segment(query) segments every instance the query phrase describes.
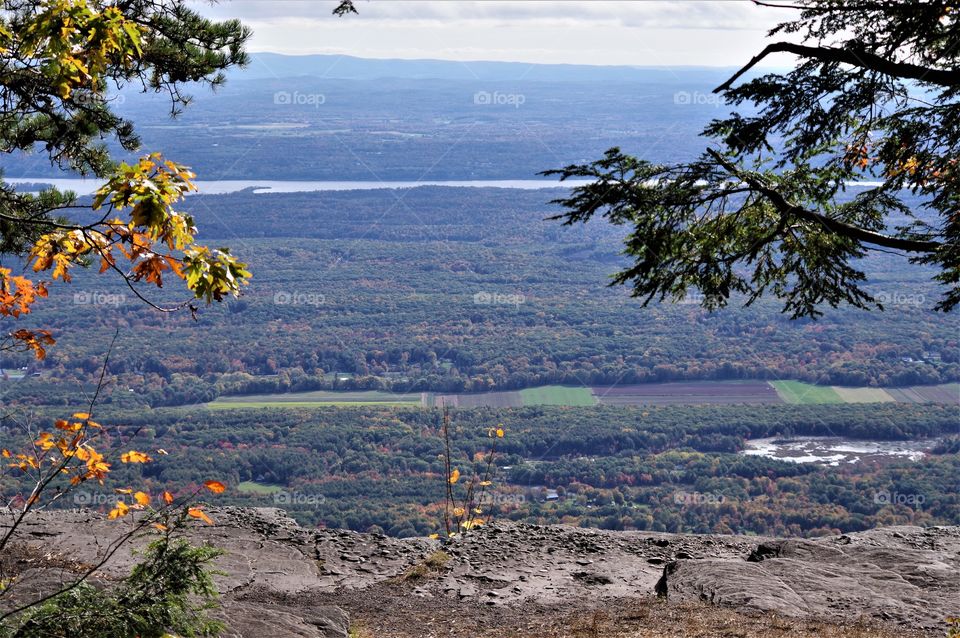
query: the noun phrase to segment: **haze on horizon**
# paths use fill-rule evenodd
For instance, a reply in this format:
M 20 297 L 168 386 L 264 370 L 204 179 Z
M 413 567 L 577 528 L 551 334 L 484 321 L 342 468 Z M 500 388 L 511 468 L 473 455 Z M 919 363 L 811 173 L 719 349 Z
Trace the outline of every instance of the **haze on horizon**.
M 426 59 L 603 65 L 668 66 L 741 66 L 762 48 L 768 29 L 796 14 L 795 10 L 758 6 L 748 0 L 627 1 L 578 2 L 551 0 L 478 1 L 356 0 L 360 14 L 341 18 L 331 16 L 334 0 L 236 0 L 214 5 L 197 1 L 197 8 L 213 18 L 238 18 L 254 30 L 250 51 L 292 55 L 337 54 L 371 58 Z M 770 59 L 767 64 L 780 64 L 788 58 Z

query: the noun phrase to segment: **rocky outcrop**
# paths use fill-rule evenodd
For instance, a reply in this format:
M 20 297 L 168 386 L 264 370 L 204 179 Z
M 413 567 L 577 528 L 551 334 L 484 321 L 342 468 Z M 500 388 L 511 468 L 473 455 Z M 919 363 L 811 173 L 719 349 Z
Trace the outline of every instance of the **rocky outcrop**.
M 750 612 L 843 623 L 859 619 L 905 629 L 928 628 L 932 635 L 942 635 L 946 616 L 960 612 L 960 527 L 894 527 L 813 540 L 714 535 L 681 535 L 639 532 L 611 532 L 567 527 L 494 523 L 450 544 L 424 539 L 401 539 L 337 530 L 304 530 L 280 510 L 225 508 L 211 512 L 215 526 L 193 525 L 189 531 L 195 542 L 208 542 L 227 551 L 218 561 L 217 584 L 223 595 L 222 616 L 231 626 L 227 636 L 240 638 L 274 636 L 327 638 L 347 636 L 349 620 L 340 607 L 356 610 L 375 609 L 389 615 L 413 614 L 422 602 L 454 609 L 528 610 L 536 606 L 617 605 L 619 600 L 652 599 L 654 591 L 673 605 L 697 601 Z M 95 512 L 44 512 L 31 518 L 23 530 L 21 550 L 45 558 L 31 568 L 30 577 L 38 587 L 49 588 L 69 576 L 68 558 L 78 564 L 92 563 L 119 528 Z M 134 561 L 133 547 L 119 551 L 97 576 L 106 582 L 127 572 Z
M 744 560 L 728 559 L 672 562 L 666 565 L 657 587 L 658 593 L 674 600 L 704 600 L 714 603 L 797 617 L 809 616 L 830 617 L 861 615 L 912 627 L 942 627 L 944 618 L 960 610 L 960 535 L 957 528 L 888 527 L 859 533 L 815 540 L 781 540 L 760 543 Z

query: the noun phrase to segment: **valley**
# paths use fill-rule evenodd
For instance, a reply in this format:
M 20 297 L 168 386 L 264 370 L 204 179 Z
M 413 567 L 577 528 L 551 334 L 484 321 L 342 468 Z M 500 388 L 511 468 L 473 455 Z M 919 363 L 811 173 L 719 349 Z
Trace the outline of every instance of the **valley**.
M 18 0 L 0 5 L 0 544 L 0 638 L 676 638 L 960 638 L 960 12 L 944 0 L 853 1 L 357 2 Z
M 737 294 L 726 309 L 707 312 L 696 294 L 642 304 L 624 288 L 605 285 L 627 262 L 621 254 L 625 229 L 602 222 L 567 227 L 549 219 L 570 188 L 536 173 L 603 152 L 613 140 L 667 161 L 692 154 L 698 129 L 717 113 L 713 104 L 676 108 L 675 92 L 707 90 L 713 77 L 691 69 L 673 77 L 655 73 L 624 84 L 520 81 L 525 108 L 485 108 L 471 101 L 480 84 L 466 80 L 324 79 L 327 102 L 319 109 L 273 103 L 275 91 L 306 91 L 312 80 L 258 78 L 230 83 L 213 99 L 201 96 L 179 121 L 144 128 L 145 141 L 194 165 L 202 188 L 183 202 L 208 244 L 225 245 L 249 264 L 253 276 L 241 297 L 188 314 L 157 314 L 121 284 L 79 268 L 68 285 L 59 281 L 23 325 L 49 327 L 59 342 L 41 362 L 24 353 L 3 352 L 0 364 L 16 373 L 0 385 L 0 402 L 33 418 L 57 418 L 81 396 L 92 396 L 110 343 L 109 379 L 98 395 L 98 413 L 125 445 L 163 451 L 144 469 L 119 464 L 116 477 L 180 495 L 214 475 L 228 487 L 218 500 L 231 505 L 283 507 L 302 525 L 379 532 L 402 538 L 439 532 L 444 498 L 442 414 L 451 415 L 454 462 L 466 478 L 482 475 L 492 445 L 488 432 L 502 424 L 487 507 L 490 518 L 533 524 L 558 523 L 616 530 L 818 536 L 893 524 L 960 524 L 957 438 L 960 434 L 960 322 L 933 309 L 943 290 L 926 266 L 909 266 L 905 256 L 877 251 L 858 261 L 885 310 L 869 312 L 840 305 L 816 321 L 786 317 L 778 300 L 766 296 L 746 308 Z M 117 495 L 95 487 L 57 506 L 107 509 Z M 9 178 L 61 184 L 27 158 L 10 163 Z M 121 107 L 148 122 L 160 121 L 156 106 L 133 96 Z M 150 292 L 156 303 L 176 303 L 177 292 L 168 287 Z M 15 484 L 0 478 L 2 496 L 15 498 Z M 0 444 L 14 440 L 17 429 L 0 427 Z M 860 183 L 840 197 L 851 199 L 872 186 Z M 402 97 L 406 115 L 384 119 Z M 882 494 L 913 495 L 913 500 L 882 500 Z M 90 184 L 65 181 L 84 196 Z

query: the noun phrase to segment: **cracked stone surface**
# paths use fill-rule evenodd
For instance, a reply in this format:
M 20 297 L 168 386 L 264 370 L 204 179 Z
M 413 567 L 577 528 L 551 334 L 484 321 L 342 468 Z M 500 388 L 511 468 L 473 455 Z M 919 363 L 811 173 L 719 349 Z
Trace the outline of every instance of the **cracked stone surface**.
M 941 636 L 944 618 L 960 612 L 960 527 L 892 527 L 812 540 L 739 536 L 620 532 L 496 522 L 451 543 L 422 539 L 402 539 L 338 530 L 302 529 L 280 509 L 225 508 L 211 510 L 215 525 L 192 524 L 189 532 L 194 542 L 208 542 L 227 551 L 216 564 L 224 574 L 216 577 L 225 604 L 221 613 L 230 626 L 229 637 L 296 636 L 326 638 L 346 636 L 349 621 L 336 604 L 341 601 L 381 603 L 384 590 L 398 590 L 397 598 L 523 610 L 525 605 L 569 605 L 571 601 L 615 605 L 618 600 L 662 595 L 669 603 L 699 601 L 746 611 L 842 622 L 857 619 L 910 629 L 925 628 Z M 59 556 L 90 563 L 122 527 L 92 511 L 42 512 L 29 519 L 20 536 L 30 550 L 51 560 L 50 569 L 32 569 L 38 587 L 48 589 L 65 578 Z M 134 562 L 133 544 L 119 551 L 99 575 L 104 581 L 124 575 Z M 440 549 L 450 557 L 443 566 L 416 580 L 403 577 Z

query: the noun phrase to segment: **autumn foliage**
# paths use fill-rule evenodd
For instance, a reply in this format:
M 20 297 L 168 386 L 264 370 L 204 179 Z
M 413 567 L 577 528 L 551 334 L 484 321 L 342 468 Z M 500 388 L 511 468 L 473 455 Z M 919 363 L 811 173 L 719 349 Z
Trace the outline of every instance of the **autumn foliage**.
M 455 459 L 451 443 L 451 416 L 449 410 L 444 410 L 440 429 L 444 440 L 445 492 L 443 525 L 446 538 L 453 538 L 474 528 L 484 525 L 489 519 L 489 515 L 484 509 L 485 496 L 492 485 L 493 465 L 498 440 L 504 438 L 505 432 L 502 423 L 488 430 L 487 435 L 492 441 L 489 450 L 480 459 L 483 469 L 481 473 L 474 473 L 468 478 L 464 478 L 459 467 L 454 466 Z M 438 533 L 430 536 L 435 539 L 441 537 Z
M 103 141 L 113 137 L 126 152 L 140 146 L 131 123 L 112 113 L 110 91 L 137 83 L 144 91 L 167 92 L 174 113 L 189 100 L 180 90 L 184 83 L 220 84 L 224 68 L 245 63 L 244 44 L 251 33 L 236 21 L 214 22 L 202 17 L 179 0 L 143 3 L 112 3 L 99 0 L 13 0 L 0 6 L 0 112 L 4 121 L 0 145 L 6 153 L 43 149 L 53 164 L 103 181 L 89 204 L 51 188 L 24 194 L 0 182 L 0 253 L 13 256 L 23 270 L 0 266 L 0 318 L 18 321 L 50 294 L 53 282 L 69 283 L 76 267 L 96 266 L 100 273 L 121 278 L 137 298 L 159 311 L 196 310 L 195 299 L 209 303 L 238 295 L 251 274 L 226 248 L 213 248 L 196 243 L 194 219 L 176 208 L 195 187 L 190 169 L 152 152 L 131 163 L 113 162 Z M 227 486 L 212 479 L 191 495 L 152 494 L 146 486 L 123 485 L 113 488 L 118 500 L 109 508 L 108 519 L 126 522 L 102 562 L 134 535 L 151 530 L 162 538 L 148 561 L 137 567 L 126 583 L 135 588 L 122 595 L 139 595 L 145 605 L 168 608 L 160 617 L 135 618 L 136 614 L 157 612 L 131 605 L 121 610 L 142 637 L 191 624 L 170 614 L 179 609 L 192 614 L 188 596 L 211 597 L 212 585 L 202 567 L 216 554 L 172 541 L 171 533 L 191 519 L 214 524 L 202 507 L 192 502 L 201 490 L 220 495 Z M 24 426 L 27 439 L 21 449 L 0 449 L 0 476 L 23 486 L 23 492 L 8 508 L 8 522 L 0 533 L 0 553 L 10 548 L 28 514 L 62 499 L 83 484 L 105 485 L 116 464 L 139 465 L 153 463 L 152 453 L 134 449 L 118 450 L 92 413 L 107 371 L 105 362 L 97 391 L 87 410 L 54 421 L 40 431 Z M 102 563 L 53 594 L 0 612 L 0 635 L 4 635 L 10 621 L 35 627 L 25 635 L 115 635 L 108 630 L 68 627 L 71 611 L 100 612 L 105 623 L 118 600 L 82 584 Z M 49 330 L 13 326 L 5 330 L 0 350 L 27 350 L 42 360 L 56 339 Z M 163 307 L 151 301 L 144 289 L 163 287 L 169 280 L 181 280 L 188 291 L 183 302 Z M 18 586 L 17 575 L 0 574 L 0 598 Z

